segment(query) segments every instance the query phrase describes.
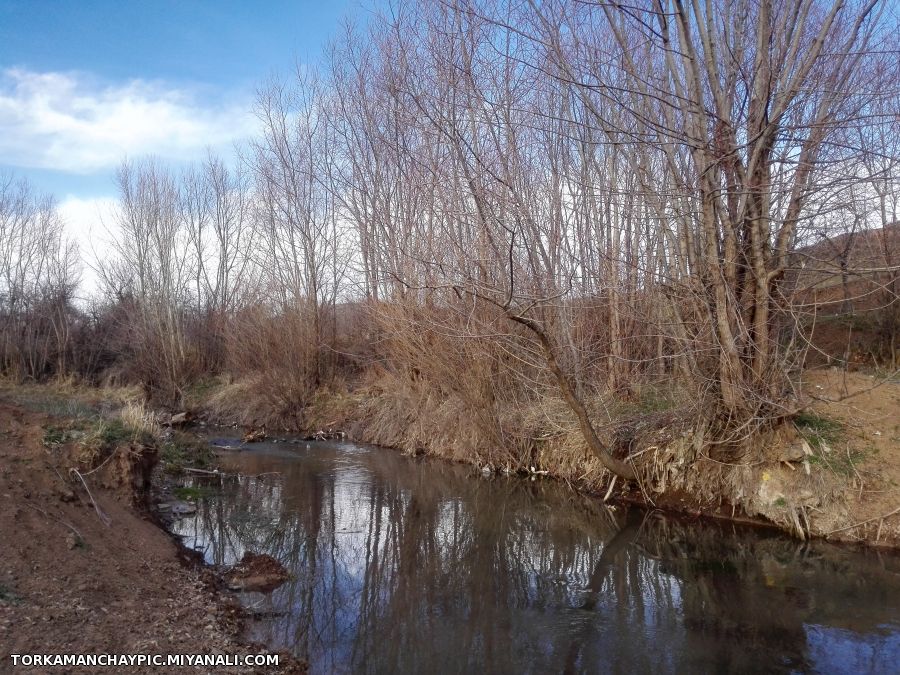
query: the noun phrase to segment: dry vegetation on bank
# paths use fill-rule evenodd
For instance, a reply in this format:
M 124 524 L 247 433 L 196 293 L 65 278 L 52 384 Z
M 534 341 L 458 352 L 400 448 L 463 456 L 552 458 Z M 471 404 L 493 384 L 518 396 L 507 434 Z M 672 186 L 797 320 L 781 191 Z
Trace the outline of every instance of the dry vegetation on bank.
M 551 471 L 565 480 L 604 493 L 614 481 L 649 502 L 671 500 L 761 514 L 800 534 L 828 532 L 849 481 L 872 482 L 842 470 L 802 435 L 818 414 L 803 391 L 803 366 L 826 362 L 895 368 L 900 324 L 896 238 L 898 202 L 898 61 L 873 47 L 895 35 L 897 18 L 885 3 L 782 0 L 772 3 L 647 4 L 644 21 L 624 7 L 568 2 L 543 4 L 487 1 L 414 4 L 338 36 L 319 69 L 262 88 L 256 107 L 263 131 L 246 145 L 233 166 L 216 157 L 181 172 L 151 158 L 124 163 L 116 176 L 120 194 L 110 250 L 101 263 L 102 289 L 90 302 L 77 304 L 77 253 L 66 243 L 53 203 L 13 180 L 0 183 L 0 373 L 19 382 L 74 378 L 83 383 L 136 385 L 153 406 L 204 408 L 216 417 L 260 426 L 306 428 L 352 426 L 356 437 L 501 469 Z M 772 488 L 786 470 L 793 488 Z
M 787 424 L 757 436 L 754 460 L 722 462 L 709 454 L 710 439 L 692 414 L 693 406 L 664 396 L 659 390 L 644 391 L 643 397 L 606 406 L 602 401 L 589 401 L 601 440 L 632 458 L 642 480 L 635 483 L 615 480 L 586 449 L 579 429 L 562 400 L 509 407 L 503 417 L 527 453 L 511 453 L 512 441 L 504 445 L 482 434 L 466 408 L 451 399 L 425 395 L 388 379 L 349 390 L 320 392 L 304 411 L 302 421 L 274 417 L 266 406 L 243 405 L 252 383 L 211 384 L 205 390 L 206 398 L 194 400 L 193 412 L 207 421 L 273 431 L 285 428 L 326 436 L 340 430 L 350 439 L 392 447 L 412 455 L 424 454 L 499 472 L 545 472 L 577 489 L 601 496 L 695 514 L 770 522 L 803 539 L 810 536 L 890 547 L 900 547 L 900 378 L 887 379 L 877 374 L 831 368 L 803 372 L 804 411 Z

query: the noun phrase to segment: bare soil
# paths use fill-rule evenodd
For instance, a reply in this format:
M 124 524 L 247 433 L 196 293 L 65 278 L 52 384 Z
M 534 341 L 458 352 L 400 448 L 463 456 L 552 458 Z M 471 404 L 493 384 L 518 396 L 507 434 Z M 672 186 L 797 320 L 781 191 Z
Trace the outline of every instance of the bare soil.
M 900 543 L 900 381 L 862 372 L 848 372 L 835 368 L 804 372 L 805 392 L 813 402 L 809 410 L 825 419 L 838 422 L 830 448 L 834 468 L 845 475 L 843 494 L 847 510 L 846 521 L 840 531 L 829 534 L 829 538 L 898 547 Z
M 144 478 L 127 474 L 147 470 L 146 448 L 121 448 L 122 460 L 109 461 L 100 471 L 84 477 L 89 491 L 69 469 L 80 466 L 70 446 L 45 447 L 46 428 L 59 420 L 47 414 L 28 410 L 8 400 L 0 400 L 0 565 L 0 672 L 44 672 L 44 669 L 13 668 L 9 654 L 137 653 L 158 654 L 241 654 L 266 652 L 262 647 L 244 644 L 240 638 L 240 610 L 210 571 L 186 554 L 143 510 L 141 495 L 133 490 Z M 282 667 L 257 672 L 304 672 L 303 666 L 282 655 Z M 130 673 L 161 672 L 157 669 L 135 668 L 116 671 Z M 64 672 L 85 673 L 92 671 L 76 668 Z

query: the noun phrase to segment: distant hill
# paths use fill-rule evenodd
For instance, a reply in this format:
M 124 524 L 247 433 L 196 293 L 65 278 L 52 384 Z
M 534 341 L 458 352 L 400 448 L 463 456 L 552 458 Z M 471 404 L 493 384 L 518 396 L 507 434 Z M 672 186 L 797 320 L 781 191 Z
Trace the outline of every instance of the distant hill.
M 846 233 L 820 240 L 816 243 L 799 249 L 793 255 L 792 271 L 788 276 L 788 286 L 801 304 L 812 302 L 820 305 L 819 310 L 829 313 L 847 311 L 847 307 L 834 309 L 834 305 L 841 305 L 844 300 L 851 302 L 854 310 L 871 309 L 897 300 L 896 288 L 900 273 L 900 222 L 883 228 Z
M 813 365 L 834 360 L 864 362 L 897 362 L 900 337 L 900 222 L 883 228 L 846 233 L 827 238 L 799 249 L 793 254 L 791 271 L 786 277 L 785 288 L 793 308 L 801 316 L 801 323 L 809 332 L 811 346 L 806 365 Z

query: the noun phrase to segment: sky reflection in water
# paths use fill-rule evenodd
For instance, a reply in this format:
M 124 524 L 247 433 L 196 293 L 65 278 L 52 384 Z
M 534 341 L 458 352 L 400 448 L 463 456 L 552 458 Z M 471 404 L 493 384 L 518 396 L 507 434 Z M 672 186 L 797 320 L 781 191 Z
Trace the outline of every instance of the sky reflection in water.
M 200 500 L 197 514 L 173 526 L 214 565 L 232 564 L 247 550 L 272 554 L 290 569 L 295 577 L 270 595 L 246 594 L 243 600 L 261 616 L 250 624 L 251 638 L 310 660 L 312 672 L 433 673 L 684 672 L 896 672 L 900 657 L 900 557 L 796 541 L 764 532 L 708 523 L 689 523 L 634 511 L 610 510 L 551 481 L 485 480 L 465 467 L 403 457 L 393 451 L 337 443 L 261 444 L 222 456 L 224 466 L 243 475 L 191 480 L 212 487 L 215 493 Z

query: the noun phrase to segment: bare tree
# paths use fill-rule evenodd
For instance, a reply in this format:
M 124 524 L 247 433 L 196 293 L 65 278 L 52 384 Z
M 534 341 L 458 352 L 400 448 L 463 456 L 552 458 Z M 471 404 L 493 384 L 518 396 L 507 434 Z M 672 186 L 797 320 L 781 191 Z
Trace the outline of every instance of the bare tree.
M 0 318 L 0 372 L 15 378 L 29 378 L 38 379 L 53 375 L 64 377 L 68 374 L 69 335 L 73 295 L 78 282 L 78 254 L 76 245 L 65 237 L 64 225 L 51 198 L 37 194 L 27 181 L 17 180 L 11 175 L 0 175 Z
M 126 305 L 129 309 L 119 348 L 130 354 L 129 366 L 138 370 L 138 378 L 154 393 L 170 404 L 179 405 L 183 399 L 185 385 L 195 375 L 196 353 L 187 342 L 186 313 L 193 304 L 190 294 L 191 281 L 196 278 L 196 258 L 191 247 L 176 176 L 157 160 L 150 159 L 140 162 L 124 162 L 118 171 L 119 205 L 112 245 L 116 255 L 103 263 L 101 269 L 106 289 L 112 300 Z
M 257 223 L 264 246 L 259 264 L 267 276 L 269 292 L 277 311 L 298 312 L 310 326 L 308 351 L 311 361 L 309 374 L 313 385 L 318 386 L 323 378 L 326 326 L 322 312 L 336 303 L 343 279 L 345 266 L 342 227 L 337 218 L 334 195 L 325 186 L 331 162 L 332 136 L 322 103 L 323 95 L 314 74 L 298 73 L 298 81 L 292 87 L 275 83 L 259 94 L 258 114 L 263 124 L 263 137 L 254 142 L 253 168 L 256 178 Z

